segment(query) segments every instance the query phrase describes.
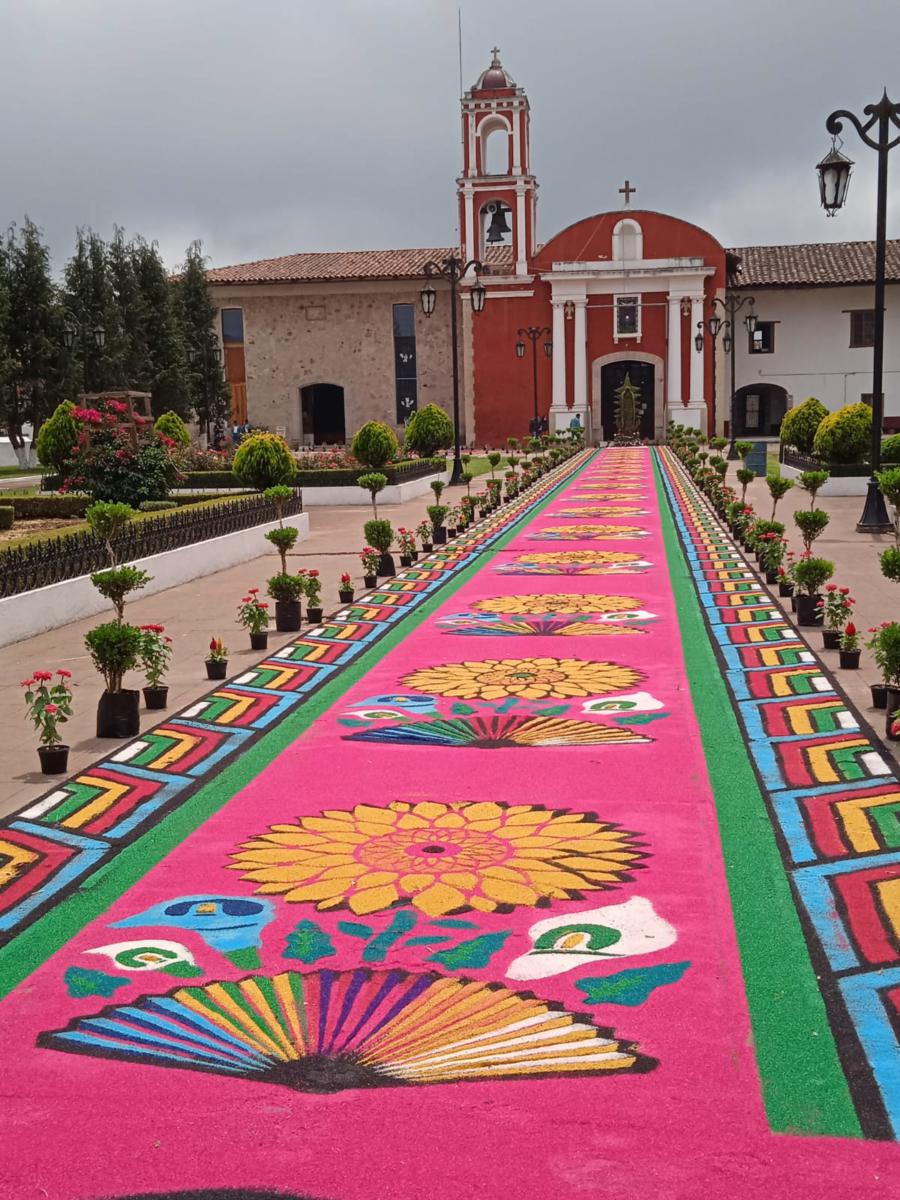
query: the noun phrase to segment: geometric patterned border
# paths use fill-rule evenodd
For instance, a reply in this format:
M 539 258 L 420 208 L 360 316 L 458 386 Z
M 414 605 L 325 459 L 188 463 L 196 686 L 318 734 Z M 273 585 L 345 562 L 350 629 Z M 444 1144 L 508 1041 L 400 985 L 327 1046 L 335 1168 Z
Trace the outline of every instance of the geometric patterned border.
M 240 751 L 297 708 L 333 676 L 456 575 L 586 461 L 587 453 L 574 456 L 536 483 L 527 492 L 441 548 L 370 591 L 317 626 L 304 629 L 295 640 L 126 744 L 117 744 L 110 755 L 0 822 L 0 946 L 8 941 L 114 858 L 118 851 L 185 802 L 211 772 L 219 770 Z
M 816 655 L 798 635 L 675 458 L 664 449 L 658 457 L 678 532 L 703 612 L 777 832 L 783 858 L 858 1116 L 867 1137 L 900 1138 L 900 782 L 881 749 Z

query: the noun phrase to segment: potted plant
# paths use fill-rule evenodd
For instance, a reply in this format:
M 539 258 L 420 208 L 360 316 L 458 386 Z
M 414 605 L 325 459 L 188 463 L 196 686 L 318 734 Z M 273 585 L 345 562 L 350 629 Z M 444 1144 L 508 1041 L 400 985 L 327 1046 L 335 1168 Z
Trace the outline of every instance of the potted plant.
M 430 487 L 434 494 L 436 506 L 440 504 L 441 497 L 445 484 L 440 480 L 434 480 L 430 482 Z
M 781 567 L 787 545 L 786 540 L 776 532 L 771 531 L 762 535 L 761 564 L 764 570 L 767 584 L 775 584 L 778 580 L 778 573 Z
M 479 519 L 483 519 L 488 516 L 493 506 L 492 496 L 490 491 L 485 491 L 477 497 Z
M 793 597 L 795 589 L 793 576 L 794 558 L 793 553 L 787 550 L 787 564 L 783 563 L 778 570 L 778 581 L 779 595 L 782 597 Z
M 132 566 L 124 565 L 111 567 L 91 574 L 91 582 L 104 597 L 112 602 L 118 622 L 123 622 L 126 597 L 130 592 L 144 587 L 152 578 L 147 572 Z
M 221 637 L 213 636 L 210 641 L 207 656 L 205 661 L 208 680 L 222 680 L 226 678 L 228 662 L 228 651 Z
M 800 531 L 806 553 L 811 553 L 813 543 L 825 529 L 829 522 L 828 514 L 819 508 L 809 510 L 799 510 L 794 513 L 794 520 Z
M 433 544 L 438 545 L 445 544 L 447 540 L 447 530 L 443 523 L 448 511 L 447 506 L 436 504 L 427 507 L 428 516 L 431 522 Z
M 881 681 L 876 684 L 871 684 L 872 706 L 877 709 L 886 709 L 889 680 L 887 668 L 886 652 L 889 648 L 891 637 L 900 640 L 900 633 L 893 632 L 896 623 L 884 622 L 878 627 L 870 627 L 868 632 L 872 635 L 865 644 L 881 673 Z
M 741 485 L 741 501 L 746 501 L 746 491 L 748 486 L 755 478 L 755 472 L 751 469 L 744 466 L 737 469 L 736 476 L 738 481 Z
M 373 509 L 373 518 L 378 521 L 377 495 L 387 487 L 388 481 L 387 476 L 380 472 L 369 472 L 359 476 L 356 481 L 360 487 L 369 492 Z
M 379 562 L 381 557 L 378 551 L 372 547 L 366 546 L 360 555 L 363 571 L 365 587 L 371 589 L 377 585 L 377 571 Z
M 35 671 L 30 678 L 22 682 L 25 692 L 27 715 L 40 735 L 38 753 L 42 773 L 46 775 L 63 774 L 67 771 L 69 747 L 61 742 L 59 736 L 59 726 L 67 721 L 72 714 L 72 694 L 68 681 L 71 677 L 71 672 L 60 668 L 57 672 L 57 681 L 53 682 L 53 673 L 48 671 Z
M 248 590 L 248 594 L 242 599 L 237 609 L 238 623 L 249 631 L 251 650 L 266 650 L 268 645 L 268 627 L 270 620 L 268 603 L 260 601 L 258 597 L 259 589 L 253 588 Z
M 343 572 L 340 577 L 339 594 L 339 600 L 344 604 L 352 602 L 354 598 L 354 589 L 352 585 L 352 576 L 347 572 Z
M 267 532 L 264 536 L 269 542 L 275 546 L 279 554 L 281 562 L 281 574 L 288 575 L 287 564 L 287 555 L 293 548 L 300 534 L 296 527 L 288 526 L 283 526 Z
M 428 553 L 433 550 L 432 529 L 431 523 L 427 521 L 422 521 L 416 528 L 416 534 L 422 546 L 423 553 Z
M 321 582 L 318 570 L 311 569 L 305 573 L 304 582 L 304 588 L 307 601 L 307 617 L 311 624 L 319 624 L 323 617 L 323 609 L 321 605 Z
M 400 562 L 402 566 L 410 566 L 417 557 L 415 534 L 401 526 L 397 532 L 397 538 L 400 554 Z
M 500 465 L 502 458 L 502 454 L 497 451 L 492 451 L 487 454 L 488 462 L 492 480 L 494 477 L 494 472 L 496 467 Z
M 847 623 L 840 639 L 839 661 L 841 669 L 858 669 L 861 651 L 860 646 L 860 638 L 855 625 L 852 621 Z
M 158 624 L 147 624 L 139 627 L 142 634 L 140 650 L 140 664 L 145 674 L 145 685 L 142 690 L 145 704 L 148 710 L 160 710 L 166 707 L 169 687 L 163 682 L 172 654 L 172 638 L 165 634 L 165 627 Z
M 810 495 L 810 510 L 814 509 L 817 493 L 828 480 L 831 474 L 826 470 L 810 470 L 802 472 L 799 478 L 799 485 Z
M 269 578 L 267 586 L 268 595 L 275 603 L 276 630 L 280 632 L 291 632 L 299 630 L 301 625 L 301 609 L 300 598 L 304 593 L 304 586 L 302 574 L 293 575 L 284 573 Z
M 900 740 L 900 706 L 898 709 L 887 715 L 885 732 L 887 740 L 896 741 Z
M 503 484 L 504 483 L 500 480 L 493 477 L 487 481 L 487 489 L 490 500 L 490 506 L 494 508 L 498 507 L 500 503 Z
M 891 717 L 900 706 L 900 621 L 883 624 L 879 632 L 880 651 L 883 663 L 882 668 L 886 689 L 887 732 L 889 737 L 893 737 L 891 730 Z
M 832 583 L 827 586 L 825 593 L 817 606 L 821 608 L 824 623 L 823 634 L 823 645 L 825 649 L 835 650 L 840 648 L 841 634 L 851 615 L 855 601 L 849 594 L 849 588 L 840 588 Z
M 790 490 L 795 486 L 794 481 L 788 478 L 777 475 L 768 475 L 766 481 L 768 490 L 773 501 L 772 508 L 771 519 L 774 520 L 778 501 Z
M 396 569 L 390 550 L 394 540 L 394 532 L 390 522 L 386 520 L 373 520 L 365 522 L 364 531 L 367 545 L 379 551 L 380 555 L 376 573 L 380 576 L 390 576 L 394 574 Z
M 794 577 L 798 591 L 796 602 L 798 625 L 807 627 L 820 625 L 823 619 L 822 610 L 818 606 L 821 588 L 832 576 L 835 564 L 825 559 L 804 555 L 794 566 Z
M 96 732 L 99 738 L 124 738 L 136 736 L 139 731 L 139 712 L 140 692 L 122 687 L 126 672 L 134 669 L 140 657 L 143 635 L 139 628 L 123 622 L 113 621 L 98 626 L 88 632 L 84 640 L 95 667 L 104 678 L 105 688 L 98 703 Z

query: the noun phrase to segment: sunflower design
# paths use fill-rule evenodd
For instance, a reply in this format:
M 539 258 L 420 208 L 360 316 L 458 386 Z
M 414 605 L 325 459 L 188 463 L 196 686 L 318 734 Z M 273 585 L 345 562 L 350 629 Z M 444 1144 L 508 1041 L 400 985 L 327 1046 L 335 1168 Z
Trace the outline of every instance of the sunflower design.
M 557 900 L 581 899 L 583 893 L 611 888 L 632 878 L 627 872 L 644 857 L 635 836 L 599 819 L 592 813 L 490 802 L 416 803 L 396 801 L 383 808 L 359 803 L 351 811 L 332 810 L 271 827 L 268 832 L 242 844 L 231 865 L 263 895 L 281 894 L 287 902 L 314 903 L 319 911 L 347 907 L 362 916 L 406 902 L 433 918 L 470 909 L 487 912 Z
M 573 551 L 531 551 L 519 554 L 516 560 L 520 562 L 551 565 L 574 564 L 605 565 L 617 563 L 630 563 L 640 561 L 642 556 L 637 552 L 615 551 L 577 550 Z
M 630 596 L 594 594 L 564 594 L 508 595 L 488 598 L 474 602 L 473 607 L 481 612 L 512 614 L 585 614 L 623 612 L 642 608 L 641 601 Z
M 560 517 L 597 516 L 632 516 L 641 515 L 644 510 L 638 505 L 599 504 L 576 506 L 571 508 L 561 509 L 550 515 Z
M 630 525 L 580 524 L 562 525 L 529 536 L 537 540 L 563 540 L 629 538 L 647 535 L 648 531 L 640 527 Z
M 536 658 L 469 661 L 419 669 L 404 678 L 404 685 L 424 692 L 463 699 L 501 700 L 513 696 L 531 700 L 582 697 L 607 694 L 630 688 L 643 677 L 638 670 L 608 662 L 544 657 Z

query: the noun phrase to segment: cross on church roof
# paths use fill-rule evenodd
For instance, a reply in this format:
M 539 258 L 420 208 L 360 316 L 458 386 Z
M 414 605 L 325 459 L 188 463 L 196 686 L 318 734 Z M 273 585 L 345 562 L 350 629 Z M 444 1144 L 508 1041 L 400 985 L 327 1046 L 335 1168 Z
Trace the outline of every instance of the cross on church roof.
M 495 46 L 491 51 L 493 58 L 492 64 L 491 65 L 495 67 L 500 65 L 499 58 L 500 49 Z
M 636 192 L 636 187 L 632 187 L 629 180 L 627 178 L 623 186 L 617 191 L 625 196 L 623 207 L 626 208 L 630 207 L 630 196 Z

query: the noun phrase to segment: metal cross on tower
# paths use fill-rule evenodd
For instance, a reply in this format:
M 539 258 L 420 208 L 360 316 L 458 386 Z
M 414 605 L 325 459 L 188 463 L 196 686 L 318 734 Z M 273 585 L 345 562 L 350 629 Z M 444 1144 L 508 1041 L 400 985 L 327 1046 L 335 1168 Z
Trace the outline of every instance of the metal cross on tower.
M 632 187 L 629 180 L 627 178 L 623 187 L 617 190 L 625 196 L 623 207 L 630 207 L 630 196 L 637 191 L 636 187 Z

